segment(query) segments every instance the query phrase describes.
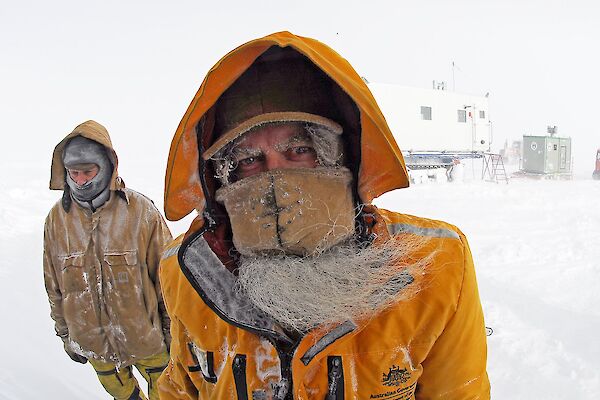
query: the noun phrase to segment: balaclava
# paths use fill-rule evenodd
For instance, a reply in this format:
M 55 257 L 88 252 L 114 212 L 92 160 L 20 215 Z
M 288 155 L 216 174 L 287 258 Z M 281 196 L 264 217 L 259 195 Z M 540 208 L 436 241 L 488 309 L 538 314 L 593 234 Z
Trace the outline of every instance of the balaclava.
M 64 149 L 63 158 L 63 162 L 66 169 L 72 168 L 77 170 L 77 166 L 84 164 L 96 164 L 99 168 L 98 174 L 91 180 L 81 186 L 72 180 L 67 170 L 66 172 L 66 182 L 70 189 L 73 199 L 79 204 L 94 211 L 105 203 L 110 196 L 110 191 L 109 186 L 111 177 L 113 173 L 113 166 L 103 145 L 97 142 L 82 136 L 76 136 L 68 142 Z

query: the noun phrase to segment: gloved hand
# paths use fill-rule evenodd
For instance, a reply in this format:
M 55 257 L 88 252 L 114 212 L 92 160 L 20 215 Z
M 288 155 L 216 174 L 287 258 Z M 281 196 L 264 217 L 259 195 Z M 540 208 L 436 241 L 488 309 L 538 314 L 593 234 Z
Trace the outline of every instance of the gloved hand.
M 75 352 L 71 349 L 67 343 L 66 339 L 64 342 L 64 349 L 68 356 L 74 361 L 82 364 L 86 364 L 88 360 L 87 358 Z

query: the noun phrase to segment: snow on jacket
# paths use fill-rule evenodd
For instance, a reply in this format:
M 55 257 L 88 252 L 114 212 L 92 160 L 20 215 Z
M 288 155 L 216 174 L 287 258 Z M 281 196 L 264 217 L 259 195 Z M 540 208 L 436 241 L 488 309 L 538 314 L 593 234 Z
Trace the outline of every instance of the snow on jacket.
M 490 386 L 486 371 L 486 343 L 484 322 L 471 254 L 465 236 L 454 226 L 441 222 L 380 210 L 370 204 L 364 207 L 373 220 L 365 225 L 382 240 L 389 235 L 399 240 L 414 235 L 429 237 L 426 247 L 437 250 L 424 279 L 426 283 L 414 297 L 397 303 L 366 321 L 348 321 L 333 328 L 316 327 L 297 342 L 287 337 L 272 319 L 257 311 L 233 290 L 235 278 L 226 266 L 229 244 L 224 238 L 226 220 L 217 219 L 214 207 L 214 183 L 206 171 L 198 155 L 213 142 L 210 119 L 214 102 L 256 58 L 272 46 L 291 47 L 311 60 L 337 84 L 350 103 L 343 123 L 345 140 L 349 142 L 358 197 L 365 205 L 389 190 L 409 186 L 403 159 L 383 116 L 369 90 L 347 61 L 322 43 L 283 31 L 245 44 L 230 52 L 211 69 L 184 116 L 172 142 L 165 183 L 165 211 L 168 219 L 180 219 L 196 208 L 200 214 L 187 233 L 172 243 L 164 254 L 160 274 L 165 302 L 171 318 L 171 362 L 159 380 L 161 399 L 269 399 L 287 391 L 287 399 L 490 399 Z
M 117 172 L 117 158 L 106 129 L 92 120 L 80 125 L 56 146 L 53 157 L 50 189 L 63 189 L 65 176 L 62 154 L 65 144 L 70 138 L 80 135 L 102 144 L 106 147 L 114 167 L 110 199 L 95 212 L 74 203 L 67 205 L 66 198 L 56 203 L 47 216 L 44 229 L 44 279 L 57 335 L 70 343 L 70 346 L 86 357 L 113 362 L 122 366 L 163 351 L 166 347 L 163 331 L 168 334 L 169 320 L 165 310 L 158 279 L 158 268 L 164 245 L 172 239 L 164 220 L 150 199 L 126 187 Z

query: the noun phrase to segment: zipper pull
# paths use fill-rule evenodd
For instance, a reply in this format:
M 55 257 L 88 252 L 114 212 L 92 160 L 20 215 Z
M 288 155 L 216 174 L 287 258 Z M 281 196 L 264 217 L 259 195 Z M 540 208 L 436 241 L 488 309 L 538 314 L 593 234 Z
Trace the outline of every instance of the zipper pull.
M 342 365 L 340 357 L 331 357 L 330 366 L 328 392 L 326 400 L 333 400 L 337 399 L 338 388 L 340 379 L 342 375 Z

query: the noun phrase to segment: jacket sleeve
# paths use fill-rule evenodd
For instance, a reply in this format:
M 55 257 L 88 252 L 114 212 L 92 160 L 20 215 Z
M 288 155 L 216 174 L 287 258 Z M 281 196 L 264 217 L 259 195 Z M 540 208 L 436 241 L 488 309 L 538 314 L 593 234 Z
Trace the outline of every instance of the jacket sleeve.
M 158 302 L 158 310 L 161 320 L 162 330 L 168 348 L 171 342 L 170 329 L 170 320 L 164 304 L 160 282 L 158 274 L 160 261 L 166 245 L 171 242 L 172 237 L 168 227 L 157 209 L 154 209 L 156 214 L 154 228 L 151 235 L 147 252 L 147 264 L 150 277 L 154 284 Z
M 52 248 L 51 243 L 49 216 L 46 220 L 44 228 L 43 268 L 45 285 L 50 306 L 50 313 L 52 318 L 55 322 L 55 329 L 56 333 L 63 341 L 67 339 L 69 334 L 67 325 L 64 318 L 62 302 L 62 294 L 56 274 L 56 270 L 53 262 L 54 258 L 51 249 Z
M 460 292 L 454 315 L 450 318 L 442 333 L 435 342 L 423 364 L 423 373 L 419 380 L 416 399 L 421 400 L 434 398 L 447 400 L 490 399 L 490 385 L 486 370 L 487 346 L 483 313 L 479 297 L 472 256 L 465 236 L 460 232 L 460 236 L 463 246 L 464 267 Z

